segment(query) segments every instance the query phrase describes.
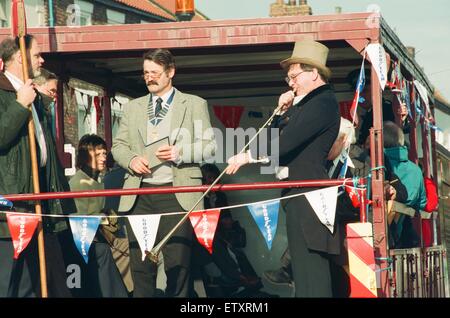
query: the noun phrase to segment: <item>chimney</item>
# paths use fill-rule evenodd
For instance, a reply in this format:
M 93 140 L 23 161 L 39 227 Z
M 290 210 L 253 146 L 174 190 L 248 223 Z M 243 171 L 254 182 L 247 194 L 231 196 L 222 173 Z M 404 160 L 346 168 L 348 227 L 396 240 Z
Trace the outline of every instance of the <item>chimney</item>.
M 195 14 L 194 4 L 194 0 L 176 0 L 176 11 L 175 13 L 178 21 L 191 21 Z
M 313 14 L 312 13 L 311 7 L 308 5 L 306 0 L 300 0 L 298 6 L 296 0 L 289 0 L 287 4 L 282 0 L 278 0 L 270 5 L 270 17 L 286 16 L 309 15 Z
M 407 51 L 410 56 L 414 59 L 415 57 L 415 51 L 416 51 L 415 47 L 409 46 L 405 47 L 407 48 Z

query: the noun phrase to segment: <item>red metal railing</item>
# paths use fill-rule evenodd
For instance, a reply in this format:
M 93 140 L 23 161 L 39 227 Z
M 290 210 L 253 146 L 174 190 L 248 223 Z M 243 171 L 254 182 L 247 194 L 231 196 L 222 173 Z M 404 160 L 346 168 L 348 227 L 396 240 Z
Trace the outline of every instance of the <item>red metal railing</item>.
M 40 200 L 74 198 L 87 197 L 106 196 L 136 195 L 151 194 L 176 193 L 197 192 L 204 192 L 208 187 L 208 185 L 203 185 L 201 186 L 191 186 L 165 187 L 138 189 L 119 189 L 82 191 L 60 192 L 33 194 L 17 194 L 3 195 L 3 197 L 11 201 Z M 262 182 L 235 184 L 217 185 L 213 187 L 211 191 L 228 191 L 251 190 L 260 190 L 280 188 L 309 187 L 321 187 L 342 185 L 344 181 L 342 180 L 308 180 L 306 181 L 291 181 L 269 182 Z M 345 185 L 352 185 L 352 181 L 350 179 Z

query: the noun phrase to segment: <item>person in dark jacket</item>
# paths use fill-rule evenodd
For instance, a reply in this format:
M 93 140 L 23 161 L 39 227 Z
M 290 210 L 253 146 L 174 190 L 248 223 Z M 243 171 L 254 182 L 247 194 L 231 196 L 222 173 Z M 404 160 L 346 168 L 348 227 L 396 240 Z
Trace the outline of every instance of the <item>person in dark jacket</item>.
M 292 90 L 280 96 L 279 105 L 289 109 L 280 117 L 278 121 L 286 123 L 279 136 L 279 153 L 280 165 L 289 167 L 289 180 L 329 179 L 326 168 L 327 156 L 338 134 L 340 122 L 339 107 L 334 93 L 331 87 L 327 82 L 332 72 L 325 66 L 328 54 L 328 48 L 320 43 L 309 40 L 304 40 L 296 43 L 291 57 L 281 62 L 281 66 L 287 71 L 287 81 Z M 340 254 L 340 239 L 336 232 L 331 233 L 319 220 L 314 211 L 304 196 L 300 196 L 282 201 L 286 216 L 288 244 L 291 255 L 296 297 L 332 297 L 332 289 L 329 256 Z M 229 175 L 235 173 L 242 165 L 253 161 L 254 155 L 248 152 L 230 158 L 226 170 Z M 282 191 L 283 196 L 312 191 L 316 188 L 297 188 Z M 306 95 L 301 101 L 292 106 L 295 95 Z
M 43 101 L 42 96 L 36 92 L 31 79 L 24 82 L 22 71 L 22 60 L 19 49 L 19 38 L 6 38 L 0 44 L 0 52 L 6 71 L 0 73 L 0 194 L 10 194 L 33 193 L 30 150 L 28 134 L 28 119 L 32 115 L 35 125 L 35 133 L 37 153 L 40 191 L 47 192 L 68 191 L 69 187 L 62 168 L 57 158 L 55 144 L 52 137 L 50 124 L 46 112 L 47 108 Z M 13 246 L 6 220 L 2 214 L 0 221 L 0 297 L 35 297 L 40 295 L 36 232 L 29 245 L 17 260 L 13 260 Z M 48 218 L 43 218 L 46 253 L 49 297 L 70 297 L 71 295 L 66 285 L 66 271 L 62 257 L 60 243 L 65 237 L 69 244 L 64 249 L 77 252 L 65 218 Z M 37 40 L 31 35 L 26 35 L 25 44 L 29 57 L 30 78 L 39 76 L 43 60 Z M 62 214 L 75 212 L 76 208 L 72 199 L 65 200 L 49 200 L 41 201 L 42 210 L 44 214 Z M 14 204 L 15 211 L 34 212 L 34 203 L 21 201 Z

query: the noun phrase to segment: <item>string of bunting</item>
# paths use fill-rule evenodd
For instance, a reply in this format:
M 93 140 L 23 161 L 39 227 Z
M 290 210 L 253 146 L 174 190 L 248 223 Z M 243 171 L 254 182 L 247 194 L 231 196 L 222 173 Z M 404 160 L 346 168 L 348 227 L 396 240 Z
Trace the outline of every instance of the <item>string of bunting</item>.
M 346 184 L 355 181 L 350 179 L 344 179 L 342 185 L 335 186 L 293 195 L 250 203 L 246 203 L 213 209 L 200 210 L 191 212 L 190 220 L 198 240 L 211 254 L 212 252 L 213 241 L 220 215 L 221 209 L 233 209 L 246 206 L 249 210 L 264 239 L 269 250 L 270 250 L 277 231 L 278 215 L 280 201 L 300 196 L 305 195 L 321 223 L 325 225 L 331 233 L 333 233 L 335 220 L 336 201 L 338 196 L 338 188 L 342 186 L 351 188 L 355 187 Z M 68 218 L 75 244 L 87 264 L 88 260 L 89 249 L 99 226 L 108 218 L 128 218 L 138 241 L 144 259 L 146 254 L 153 248 L 161 216 L 176 215 L 182 215 L 187 212 L 180 212 L 146 215 L 117 215 L 105 217 L 104 215 L 57 215 L 47 214 L 40 216 L 31 213 L 10 211 L 0 211 L 0 213 L 6 214 L 7 220 L 14 246 L 14 259 L 18 258 L 20 254 L 26 247 L 32 238 L 38 223 L 41 217 L 62 218 Z M 12 203 L 0 196 L 0 205 L 12 209 Z

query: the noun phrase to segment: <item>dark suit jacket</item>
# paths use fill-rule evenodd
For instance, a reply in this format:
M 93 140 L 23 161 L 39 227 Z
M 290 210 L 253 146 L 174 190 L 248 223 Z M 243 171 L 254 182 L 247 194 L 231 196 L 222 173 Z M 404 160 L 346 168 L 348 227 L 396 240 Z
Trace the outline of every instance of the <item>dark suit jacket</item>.
M 279 153 L 280 165 L 289 167 L 289 180 L 329 179 L 326 168 L 327 156 L 330 149 L 338 135 L 340 122 L 339 107 L 333 91 L 329 85 L 324 85 L 311 92 L 279 118 L 278 123 L 281 129 L 279 143 Z M 287 208 L 288 214 L 293 212 L 300 218 L 302 229 L 308 248 L 328 253 L 339 254 L 339 234 L 337 230 L 333 234 L 321 223 L 305 198 L 300 197 L 282 201 L 285 207 L 289 201 L 294 200 Z M 310 188 L 294 188 L 283 191 L 283 195 L 306 192 L 315 190 Z M 294 205 L 295 211 L 289 212 Z

